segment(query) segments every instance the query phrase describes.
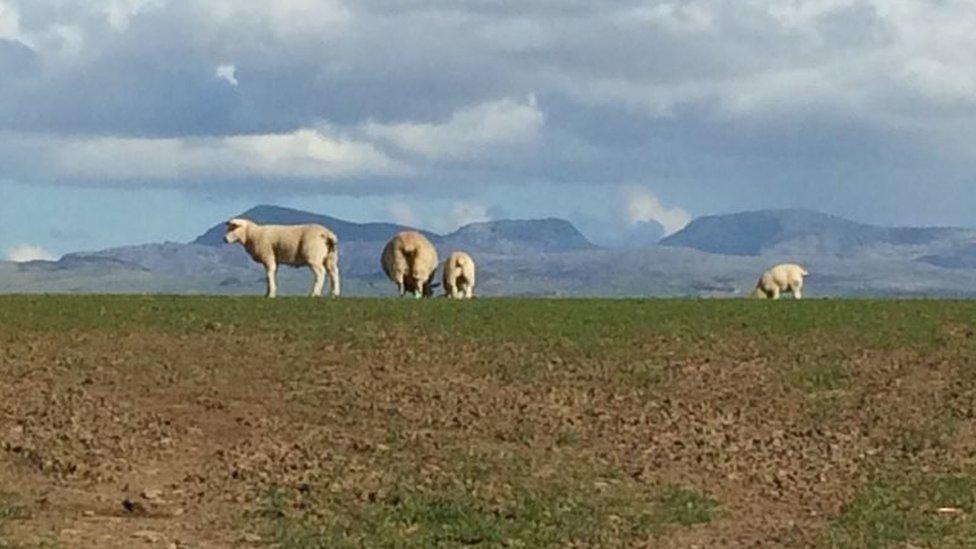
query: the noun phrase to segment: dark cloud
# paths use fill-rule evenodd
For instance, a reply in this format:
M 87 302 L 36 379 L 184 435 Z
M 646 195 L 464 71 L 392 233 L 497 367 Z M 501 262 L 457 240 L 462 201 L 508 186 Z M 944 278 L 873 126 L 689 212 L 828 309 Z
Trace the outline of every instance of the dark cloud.
M 268 3 L 227 0 L 0 0 L 8 9 L 0 24 L 0 129 L 8 138 L 0 150 L 6 177 L 38 182 L 240 190 L 279 188 L 283 192 L 364 194 L 416 192 L 463 197 L 470 189 L 501 184 L 646 185 L 692 212 L 777 206 L 814 206 L 826 202 L 836 213 L 879 218 L 878 207 L 919 222 L 961 222 L 961 204 L 976 197 L 967 183 L 976 157 L 971 130 L 976 111 L 976 16 L 963 0 L 934 3 L 910 0 L 620 1 L 601 2 L 560 0 L 389 3 L 376 0 L 284 0 Z M 920 184 L 939 193 L 921 205 L 916 201 Z M 220 65 L 234 65 L 234 83 L 216 73 Z M 314 131 L 316 139 L 276 139 Z

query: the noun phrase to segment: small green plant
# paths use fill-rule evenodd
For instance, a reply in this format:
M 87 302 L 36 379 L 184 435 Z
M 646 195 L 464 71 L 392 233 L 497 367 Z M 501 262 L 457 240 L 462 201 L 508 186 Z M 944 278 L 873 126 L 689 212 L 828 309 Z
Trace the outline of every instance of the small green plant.
M 627 373 L 633 381 L 634 385 L 642 389 L 651 389 L 660 385 L 663 379 L 663 374 L 664 368 L 661 364 L 645 362 L 636 364 L 628 369 Z
M 815 392 L 834 391 L 846 387 L 849 377 L 846 367 L 841 361 L 834 359 L 817 359 L 807 361 L 797 366 L 793 372 L 793 383 L 808 392 Z
M 708 495 L 677 486 L 668 486 L 662 492 L 658 505 L 657 516 L 662 523 L 673 524 L 685 526 L 707 523 L 713 519 L 718 506 L 716 501 Z
M 0 549 L 22 549 L 24 545 L 6 539 L 5 532 L 10 521 L 17 520 L 22 520 L 30 518 L 30 513 L 27 508 L 17 503 L 13 495 L 4 493 L 0 493 Z M 30 546 L 33 547 L 54 547 L 45 541 L 40 541 Z
M 902 426 L 897 432 L 892 443 L 893 449 L 909 455 L 914 455 L 927 450 L 938 450 L 947 448 L 951 441 L 956 429 L 956 420 L 949 416 L 945 416 L 941 418 L 922 422 L 918 424 Z
M 971 516 L 976 507 L 976 479 L 968 475 L 921 475 L 908 479 L 893 474 L 891 478 L 874 482 L 859 496 L 845 507 L 828 532 L 824 545 L 839 548 L 883 548 L 899 543 L 919 544 L 926 547 L 959 548 L 976 546 L 976 521 Z

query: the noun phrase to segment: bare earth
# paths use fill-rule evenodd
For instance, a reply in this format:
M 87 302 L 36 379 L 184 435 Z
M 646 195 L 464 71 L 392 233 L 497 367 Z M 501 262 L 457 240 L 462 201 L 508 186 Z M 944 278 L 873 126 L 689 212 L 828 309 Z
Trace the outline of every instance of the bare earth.
M 375 300 L 328 302 L 290 299 L 95 297 L 2 297 L 0 306 L 0 547 L 256 547 L 417 546 L 889 547 L 976 547 L 973 469 L 976 458 L 976 342 L 973 334 L 976 304 L 937 302 L 484 301 L 463 303 Z

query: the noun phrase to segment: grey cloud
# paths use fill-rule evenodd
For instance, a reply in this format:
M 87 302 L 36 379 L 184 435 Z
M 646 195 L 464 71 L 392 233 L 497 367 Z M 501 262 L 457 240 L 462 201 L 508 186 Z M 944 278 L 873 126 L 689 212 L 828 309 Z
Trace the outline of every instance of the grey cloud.
M 378 0 L 251 3 L 222 0 L 131 2 L 125 11 L 103 0 L 0 0 L 19 11 L 18 40 L 0 40 L 0 66 L 7 76 L 0 88 L 0 129 L 15 139 L 0 147 L 6 176 L 26 180 L 117 185 L 118 179 L 69 169 L 52 177 L 43 166 L 58 151 L 15 143 L 25 136 L 44 142 L 150 139 L 223 142 L 235 136 L 287 134 L 327 126 L 345 138 L 375 149 L 376 157 L 408 168 L 394 173 L 301 174 L 278 181 L 289 192 L 419 192 L 464 194 L 458 187 L 540 181 L 613 186 L 630 182 L 664 188 L 686 211 L 703 212 L 743 207 L 814 206 L 813 200 L 826 200 L 836 213 L 870 216 L 878 206 L 902 211 L 915 197 L 920 180 L 943 193 L 910 213 L 922 221 L 962 215 L 956 204 L 976 197 L 962 182 L 976 165 L 971 124 L 976 116 L 976 17 L 966 1 L 877 0 L 609 1 L 556 0 L 455 2 L 444 0 L 392 3 Z M 519 102 L 534 94 L 544 124 L 515 146 L 497 148 L 462 141 L 475 130 L 455 123 L 459 115 L 496 102 Z M 188 175 L 177 170 L 171 178 L 132 177 L 142 184 L 214 188 L 236 180 L 241 187 L 273 186 L 282 172 L 233 171 L 220 177 L 202 167 Z M 214 76 L 217 66 L 234 64 L 236 87 Z

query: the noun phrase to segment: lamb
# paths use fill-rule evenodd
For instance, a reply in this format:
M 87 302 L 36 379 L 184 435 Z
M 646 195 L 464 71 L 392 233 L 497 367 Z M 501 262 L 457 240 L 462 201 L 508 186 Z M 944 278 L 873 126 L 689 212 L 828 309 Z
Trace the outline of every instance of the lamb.
M 760 278 L 755 287 L 754 296 L 760 298 L 766 298 L 779 299 L 781 292 L 792 292 L 794 299 L 802 299 L 803 277 L 809 274 L 801 265 L 787 263 L 777 265 L 766 271 Z
M 407 292 L 411 292 L 416 298 L 425 297 L 431 297 L 436 286 L 433 281 L 438 264 L 438 256 L 435 248 L 428 239 L 418 232 L 414 231 L 403 231 L 394 236 L 383 249 L 381 260 L 382 267 L 386 275 L 396 284 L 399 295 L 403 296 Z
M 307 265 L 315 275 L 310 296 L 317 297 L 321 295 L 324 282 L 324 274 L 328 274 L 330 281 L 330 295 L 337 298 L 340 293 L 340 281 L 338 269 L 338 241 L 335 234 L 323 226 L 315 224 L 297 225 L 261 225 L 240 217 L 227 221 L 227 231 L 224 238 L 227 243 L 240 242 L 253 260 L 265 266 L 267 277 L 267 298 L 275 298 L 277 293 L 276 273 L 278 264 L 296 266 Z
M 458 299 L 465 298 L 469 299 L 473 297 L 473 288 L 475 284 L 475 264 L 470 255 L 462 251 L 454 251 L 443 264 L 442 278 L 446 297 Z

